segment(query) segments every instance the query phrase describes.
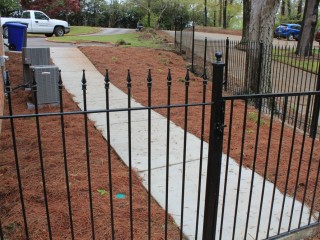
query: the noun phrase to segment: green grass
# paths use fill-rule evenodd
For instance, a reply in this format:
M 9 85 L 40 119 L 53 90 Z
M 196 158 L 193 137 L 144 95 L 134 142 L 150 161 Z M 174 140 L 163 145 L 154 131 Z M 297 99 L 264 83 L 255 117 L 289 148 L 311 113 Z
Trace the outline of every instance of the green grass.
M 70 27 L 71 29 L 69 34 L 67 34 L 68 36 L 83 35 L 96 33 L 100 31 L 100 28 L 95 27 L 81 26 L 72 26 Z
M 273 59 L 277 61 L 288 65 L 294 67 L 313 73 L 317 74 L 318 70 L 318 63 L 317 59 L 319 55 L 319 50 L 314 50 L 313 52 L 314 58 L 312 57 L 307 57 L 299 56 L 295 55 L 295 51 L 294 49 L 289 51 L 287 50 L 282 50 L 274 49 L 273 52 Z
M 49 39 L 58 42 L 67 42 L 78 43 L 93 42 L 110 43 L 117 44 L 121 39 L 121 41 L 125 41 L 125 46 L 143 47 L 150 48 L 156 48 L 160 46 L 159 42 L 152 39 L 152 38 L 144 40 L 140 39 L 141 34 L 139 33 L 131 33 L 127 34 L 112 35 L 98 36 L 70 36 L 66 35 L 63 37 L 53 37 Z

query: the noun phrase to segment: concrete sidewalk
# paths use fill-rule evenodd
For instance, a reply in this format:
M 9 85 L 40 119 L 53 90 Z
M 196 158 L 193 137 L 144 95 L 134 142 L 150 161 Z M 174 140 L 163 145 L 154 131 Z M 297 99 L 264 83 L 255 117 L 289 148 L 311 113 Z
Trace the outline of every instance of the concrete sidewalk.
M 82 70 L 86 69 L 88 110 L 105 109 L 105 99 L 104 78 L 78 48 L 51 48 L 51 56 L 54 63 L 61 69 L 64 85 L 67 91 L 72 94 L 75 102 L 83 109 L 81 84 Z M 200 148 L 201 140 L 194 135 L 187 133 L 187 155 L 185 191 L 184 220 L 183 232 L 190 239 L 195 239 L 195 233 L 199 166 Z M 151 192 L 153 197 L 164 209 L 165 205 L 165 190 L 166 182 L 165 178 L 166 168 L 166 137 L 167 119 L 152 110 L 152 135 Z M 170 155 L 169 178 L 169 212 L 180 227 L 181 196 L 182 188 L 182 173 L 184 130 L 170 122 Z M 147 111 L 132 111 L 132 166 L 141 178 L 146 189 L 148 188 L 148 136 Z M 112 112 L 110 116 L 111 125 L 110 140 L 111 145 L 124 162 L 128 165 L 129 154 L 128 149 L 128 112 Z M 226 207 L 224 216 L 223 239 L 232 239 L 232 233 L 239 166 L 234 159 L 229 159 L 229 164 Z M 237 217 L 236 239 L 243 239 L 245 228 L 252 170 L 242 167 L 241 187 Z M 255 239 L 263 180 L 261 176 L 255 174 L 247 239 Z M 266 187 L 262 209 L 260 232 L 259 236 L 264 239 L 267 230 L 273 186 L 272 182 L 266 182 Z M 198 238 L 202 239 L 203 214 L 205 190 L 208 144 L 204 143 L 204 161 L 203 162 L 199 229 Z M 111 84 L 110 91 L 110 109 L 127 108 L 127 95 Z M 276 189 L 273 214 L 270 232 L 270 236 L 277 233 L 283 195 Z M 107 140 L 106 114 L 90 114 L 89 117 Z M 287 231 L 293 198 L 286 196 L 286 204 L 284 208 L 284 214 L 281 231 Z M 296 202 L 292 222 L 292 230 L 298 226 L 301 203 Z M 224 187 L 224 177 L 226 158 L 224 154 L 223 159 L 220 190 Z M 310 210 L 304 207 L 302 225 L 307 223 Z M 132 99 L 132 107 L 142 107 L 138 102 Z M 220 197 L 219 219 L 221 218 L 222 189 Z

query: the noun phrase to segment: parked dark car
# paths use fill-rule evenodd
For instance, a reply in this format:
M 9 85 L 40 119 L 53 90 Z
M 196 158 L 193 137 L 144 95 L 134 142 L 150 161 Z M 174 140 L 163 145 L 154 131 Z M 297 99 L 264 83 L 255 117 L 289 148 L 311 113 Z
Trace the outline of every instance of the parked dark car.
M 315 41 L 319 42 L 320 44 L 320 28 L 319 28 L 315 35 Z
M 274 32 L 274 37 L 279 38 L 286 38 L 290 41 L 294 40 L 298 40 L 300 36 L 301 29 L 301 25 L 297 24 L 280 24 L 282 25 L 278 26 Z

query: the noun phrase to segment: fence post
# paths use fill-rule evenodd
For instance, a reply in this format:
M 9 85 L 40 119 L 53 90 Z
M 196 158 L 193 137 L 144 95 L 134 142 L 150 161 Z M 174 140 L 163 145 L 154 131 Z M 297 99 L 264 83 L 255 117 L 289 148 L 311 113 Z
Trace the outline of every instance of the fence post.
M 195 46 L 195 25 L 193 21 L 193 25 L 192 30 L 193 31 L 192 38 L 192 61 L 191 72 L 194 73 L 194 62 Z
M 206 68 L 207 54 L 207 37 L 205 37 L 204 53 L 203 71 L 204 69 L 204 72 Z
M 175 46 L 176 48 L 177 40 L 177 17 L 175 17 L 174 25 L 175 35 L 175 41 L 174 39 Z
M 225 60 L 226 58 L 225 63 L 225 73 L 224 86 L 224 90 L 227 91 L 228 83 L 228 74 L 229 58 L 229 44 L 230 42 L 228 37 L 227 36 L 226 43 L 226 55 Z
M 316 136 L 317 129 L 318 125 L 319 118 L 320 104 L 320 97 L 319 95 L 315 95 L 314 105 L 313 110 L 311 123 L 310 132 L 310 137 L 315 138 Z M 316 91 L 320 91 L 320 64 L 319 67 L 317 81 Z
M 264 46 L 263 42 L 260 42 L 259 45 L 259 58 L 258 75 L 257 77 L 258 79 L 256 93 L 257 94 L 261 93 L 260 92 L 260 89 L 262 74 L 261 75 L 262 71 L 263 57 L 263 46 Z
M 207 177 L 205 201 L 204 219 L 203 234 L 203 240 L 214 240 L 216 231 L 218 210 L 220 176 L 221 172 L 222 150 L 224 126 L 224 111 L 225 103 L 222 98 L 223 76 L 224 64 L 221 59 L 222 59 L 222 53 L 217 51 L 216 56 L 217 61 L 213 65 L 212 94 L 212 100 L 213 104 L 211 108 L 210 133 L 209 140 L 209 149 L 208 158 Z

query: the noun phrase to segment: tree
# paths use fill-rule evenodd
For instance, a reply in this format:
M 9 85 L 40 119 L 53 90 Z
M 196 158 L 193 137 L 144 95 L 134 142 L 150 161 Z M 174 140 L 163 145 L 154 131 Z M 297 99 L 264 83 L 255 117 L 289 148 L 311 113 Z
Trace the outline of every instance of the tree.
M 273 30 L 276 14 L 280 4 L 280 0 L 267 0 L 263 1 L 257 0 L 243 0 L 244 8 L 244 14 L 251 17 L 244 17 L 245 25 L 242 38 L 243 42 L 247 42 L 248 39 L 251 43 L 246 48 L 247 52 L 246 75 L 248 91 L 255 93 L 262 91 L 266 92 L 270 91 L 271 64 L 267 64 L 271 61 L 271 56 L 270 52 L 272 48 L 273 34 Z M 259 71 L 263 69 L 263 74 Z M 264 46 L 262 50 L 261 46 Z
M 41 1 L 27 0 L 21 0 L 21 4 L 23 8 L 28 9 L 39 10 L 43 11 L 51 17 L 55 17 L 63 15 L 66 15 L 79 12 L 80 6 L 79 0 L 45 0 Z
M 247 42 L 249 39 L 249 27 L 250 23 L 251 5 L 251 0 L 243 0 L 243 23 L 242 34 L 242 38 L 241 42 Z
M 296 51 L 297 56 L 298 55 L 307 56 L 311 56 L 312 54 L 312 48 L 315 30 L 317 24 L 318 18 L 318 9 L 320 0 L 306 0 L 306 3 L 304 11 L 302 28 L 301 32 L 300 37 Z
M 299 0 L 298 3 L 297 10 L 297 14 L 296 19 L 300 19 L 302 15 L 303 0 Z
M 19 10 L 20 6 L 19 0 L 0 0 L 0 12 L 1 16 L 7 16 L 17 10 Z

